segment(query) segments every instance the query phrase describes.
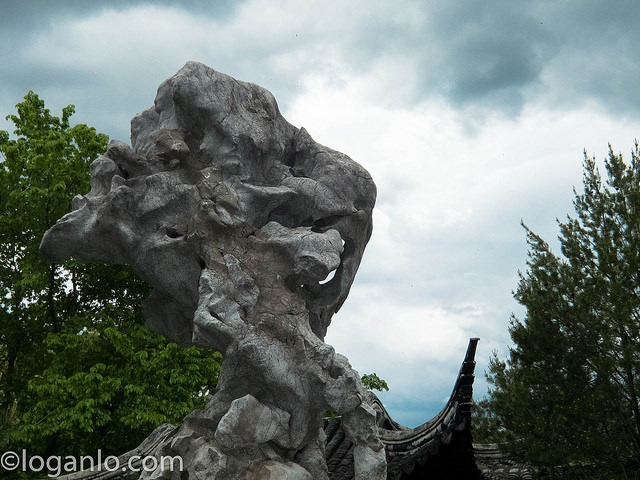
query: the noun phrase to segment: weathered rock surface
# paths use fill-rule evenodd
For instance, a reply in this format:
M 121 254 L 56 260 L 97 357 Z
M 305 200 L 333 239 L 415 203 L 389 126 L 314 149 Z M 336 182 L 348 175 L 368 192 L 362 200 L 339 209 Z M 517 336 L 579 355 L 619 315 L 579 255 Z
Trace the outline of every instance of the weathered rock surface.
M 116 141 L 91 166 L 91 192 L 74 200 L 73 210 L 44 235 L 41 247 L 44 256 L 55 261 L 73 257 L 81 260 L 131 264 L 139 276 L 154 287 L 143 308 L 149 327 L 184 345 L 195 344 L 222 351 L 224 358 L 217 391 L 206 409 L 190 414 L 157 454 L 182 455 L 190 479 L 326 479 L 322 415 L 327 407 L 343 415 L 344 432 L 356 444 L 355 467 L 357 479 L 385 479 L 385 454 L 377 435 L 374 411 L 367 405 L 364 387 L 346 359 L 322 341 L 332 317 L 346 299 L 371 232 L 371 213 L 375 200 L 375 187 L 368 172 L 345 155 L 317 144 L 304 129 L 293 128 L 281 115 L 272 94 L 260 87 L 239 81 L 192 61 L 159 87 L 154 107 L 132 119 L 132 147 Z M 179 472 L 154 472 L 143 478 L 181 479 Z

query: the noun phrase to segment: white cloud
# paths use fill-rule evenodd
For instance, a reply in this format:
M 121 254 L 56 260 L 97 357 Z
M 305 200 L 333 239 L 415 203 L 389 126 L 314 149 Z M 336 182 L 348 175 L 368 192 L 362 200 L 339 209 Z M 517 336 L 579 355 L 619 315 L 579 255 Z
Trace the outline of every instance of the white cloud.
M 183 10 L 145 5 L 122 10 L 103 9 L 98 15 L 77 19 L 58 18 L 52 21 L 49 30 L 39 33 L 22 52 L 25 60 L 52 67 L 70 69 L 91 69 L 103 75 L 120 75 L 144 71 L 155 64 L 181 57 L 190 51 L 197 55 L 203 53 L 206 37 L 205 33 L 214 28 L 214 22 L 208 19 L 189 14 Z
M 469 338 L 479 336 L 477 391 L 480 396 L 487 390 L 483 375 L 491 350 L 506 353 L 507 327 L 511 312 L 523 313 L 510 294 L 517 284 L 517 270 L 524 268 L 526 248 L 524 233 L 519 224 L 521 218 L 552 242 L 557 234 L 555 219 L 572 212 L 572 187 L 581 185 L 581 160 L 583 147 L 602 158 L 611 140 L 617 148 L 629 150 L 640 127 L 640 123 L 622 125 L 597 110 L 584 109 L 558 112 L 528 107 L 518 119 L 490 116 L 470 134 L 465 128 L 465 115 L 437 102 L 425 102 L 412 109 L 394 108 L 373 102 L 363 93 L 374 90 L 376 79 L 370 76 L 350 76 L 338 87 L 319 77 L 307 77 L 302 93 L 284 114 L 295 124 L 304 125 L 317 140 L 346 153 L 370 170 L 378 186 L 378 204 L 374 212 L 374 231 L 351 295 L 330 326 L 327 340 L 351 359 L 355 367 L 365 373 L 373 371 L 388 380 L 393 392 L 384 396 L 394 416 L 416 419 L 411 413 L 393 408 L 415 408 L 420 399 L 432 405 L 449 393 Z

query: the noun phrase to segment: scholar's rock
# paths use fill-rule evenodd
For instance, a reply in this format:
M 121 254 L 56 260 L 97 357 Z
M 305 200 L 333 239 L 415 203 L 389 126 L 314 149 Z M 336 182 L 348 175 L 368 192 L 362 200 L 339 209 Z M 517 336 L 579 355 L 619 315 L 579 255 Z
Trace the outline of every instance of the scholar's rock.
M 183 345 L 195 344 L 222 351 L 224 358 L 217 391 L 205 411 L 192 413 L 160 451 L 181 454 L 193 478 L 222 479 L 247 478 L 327 478 L 323 452 L 322 413 L 329 407 L 344 416 L 345 431 L 356 445 L 356 476 L 362 479 L 384 478 L 384 452 L 375 432 L 375 415 L 365 402 L 366 395 L 358 376 L 345 359 L 323 342 L 331 317 L 345 301 L 372 230 L 371 213 L 375 200 L 375 186 L 366 170 L 345 155 L 317 144 L 306 131 L 290 125 L 282 116 L 272 95 L 262 87 L 239 81 L 192 61 L 159 87 L 154 106 L 133 118 L 131 145 L 116 141 L 91 165 L 91 192 L 74 198 L 73 209 L 45 234 L 40 250 L 53 262 L 68 258 L 129 264 L 154 290 L 143 306 L 148 326 Z M 175 472 L 155 472 L 148 478 L 179 478 Z

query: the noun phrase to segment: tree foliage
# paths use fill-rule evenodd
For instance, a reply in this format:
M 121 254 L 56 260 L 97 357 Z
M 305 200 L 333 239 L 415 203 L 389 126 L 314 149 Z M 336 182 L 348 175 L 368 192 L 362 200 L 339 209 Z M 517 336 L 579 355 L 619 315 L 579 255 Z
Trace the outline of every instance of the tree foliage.
M 607 472 L 608 478 L 625 478 L 640 462 L 640 238 L 640 155 L 637 143 L 628 164 L 611 150 L 605 162 L 606 180 L 602 180 L 596 161 L 584 153 L 584 193 L 575 193 L 574 205 L 576 216 L 559 223 L 561 255 L 553 253 L 548 243 L 525 226 L 529 248 L 526 273 L 521 273 L 515 297 L 527 310 L 524 319 L 512 318 L 509 332 L 514 343 L 505 362 L 494 355 L 490 363 L 488 379 L 492 386 L 487 407 L 501 426 L 501 439 L 527 460 L 538 466 L 574 465 Z
M 379 378 L 375 372 L 370 374 L 366 374 L 362 375 L 361 380 L 363 384 L 367 389 L 380 391 L 380 392 L 389 390 L 387 383 L 384 379 Z
M 482 444 L 499 443 L 503 437 L 503 430 L 491 406 L 489 398 L 485 397 L 473 402 L 471 424 L 474 443 Z
M 220 365 L 220 354 L 191 348 L 184 349 L 149 331 L 143 325 L 140 304 L 150 290 L 128 267 L 70 261 L 63 264 L 48 263 L 40 257 L 39 246 L 43 233 L 71 209 L 71 198 L 90 189 L 89 166 L 92 160 L 106 149 L 108 137 L 83 124 L 69 125 L 74 106 L 63 107 L 61 118 L 53 116 L 35 93 L 29 92 L 17 106 L 17 114 L 7 116 L 15 125 L 14 136 L 0 130 L 0 422 L 0 449 L 29 448 L 29 453 L 42 455 L 93 454 L 98 450 L 117 454 L 134 447 L 156 426 L 164 422 L 177 422 L 186 414 L 205 403 L 208 389 L 215 385 Z

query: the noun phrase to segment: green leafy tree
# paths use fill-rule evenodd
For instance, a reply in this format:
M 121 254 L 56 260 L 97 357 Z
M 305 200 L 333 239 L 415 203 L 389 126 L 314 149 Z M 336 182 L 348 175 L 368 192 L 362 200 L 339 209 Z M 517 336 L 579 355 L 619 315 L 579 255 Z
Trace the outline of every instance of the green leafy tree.
M 501 439 L 511 448 L 530 462 L 542 468 L 564 465 L 606 472 L 607 478 L 637 478 L 640 459 L 640 187 L 640 155 L 637 142 L 629 164 L 611 150 L 605 164 L 607 179 L 603 183 L 594 158 L 584 157 L 584 192 L 574 197 L 575 217 L 559 223 L 561 255 L 556 255 L 545 241 L 525 226 L 529 250 L 526 273 L 522 274 L 514 297 L 527 309 L 524 319 L 511 318 L 510 333 L 514 345 L 504 362 L 494 355 L 490 363 L 488 379 L 492 386 L 487 407 L 501 428 Z
M 51 115 L 37 95 L 30 92 L 17 107 L 18 114 L 6 117 L 14 122 L 16 139 L 11 141 L 7 132 L 0 130 L 0 152 L 2 159 L 0 166 L 0 301 L 2 305 L 0 322 L 3 362 L 0 405 L 3 411 L 12 408 L 14 402 L 26 388 L 26 381 L 42 366 L 42 341 L 47 333 L 61 331 L 62 321 L 56 300 L 63 296 L 65 276 L 60 274 L 60 267 L 46 262 L 40 257 L 38 246 L 42 235 L 69 207 L 72 194 L 86 190 L 87 181 L 83 172 L 87 171 L 89 161 L 106 148 L 107 137 L 81 124 L 70 128 L 69 119 L 73 112 L 73 106 L 64 107 L 61 119 Z M 22 356 L 24 351 L 29 351 L 34 355 Z
M 95 454 L 99 448 L 106 454 L 119 454 L 135 446 L 155 427 L 164 422 L 176 422 L 192 410 L 205 404 L 209 389 L 216 385 L 221 355 L 192 348 L 184 349 L 143 327 L 140 303 L 149 293 L 149 287 L 139 280 L 129 267 L 99 264 L 81 264 L 74 261 L 58 264 L 46 262 L 40 255 L 39 244 L 44 232 L 70 210 L 72 197 L 90 190 L 89 164 L 106 149 L 108 137 L 83 124 L 71 126 L 69 120 L 74 111 L 74 106 L 65 107 L 60 118 L 52 115 L 35 93 L 29 92 L 17 106 L 17 114 L 7 116 L 16 125 L 13 138 L 5 131 L 0 131 L 0 413 L 0 450 L 28 448 L 30 453 L 44 455 Z
M 361 380 L 363 384 L 367 389 L 380 391 L 380 392 L 389 390 L 387 383 L 384 379 L 379 378 L 375 372 L 370 374 L 366 374 L 362 375 Z
M 115 324 L 111 318 L 105 318 L 98 327 L 80 334 L 66 333 L 48 336 L 45 344 L 55 355 L 47 369 L 29 382 L 29 392 L 34 401 L 30 403 L 13 435 L 13 442 L 32 451 L 48 451 L 56 454 L 61 448 L 69 455 L 95 454 L 98 448 L 104 452 L 121 453 L 137 445 L 157 426 L 166 422 L 177 422 L 197 408 L 201 408 L 208 395 L 211 381 L 216 379 L 219 372 L 219 358 L 194 347 L 185 349 L 151 332 L 144 325 L 137 324 L 125 327 Z M 55 439 L 55 449 L 51 444 L 51 439 Z

